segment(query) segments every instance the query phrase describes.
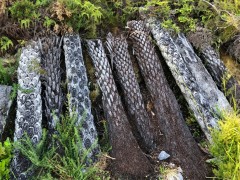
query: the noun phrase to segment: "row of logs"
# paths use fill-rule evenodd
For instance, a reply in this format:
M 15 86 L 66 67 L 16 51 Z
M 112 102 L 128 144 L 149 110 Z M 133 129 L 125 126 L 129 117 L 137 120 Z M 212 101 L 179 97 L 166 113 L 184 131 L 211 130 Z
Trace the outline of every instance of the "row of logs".
M 190 179 L 204 179 L 209 173 L 208 168 L 205 162 L 206 157 L 200 150 L 192 136 L 185 122 L 176 99 L 164 74 L 161 62 L 165 60 L 182 93 L 207 139 L 211 142 L 210 128 L 217 126 L 218 110 L 233 110 L 224 95 L 221 80 L 228 71 L 220 59 L 218 55 L 210 45 L 200 50 L 200 59 L 196 54 L 192 46 L 183 34 L 173 37 L 165 30 L 161 26 L 160 22 L 152 17 L 144 21 L 131 21 L 127 23 L 129 30 L 129 38 L 122 35 L 113 36 L 110 32 L 106 39 L 106 49 L 100 39 L 92 40 L 86 40 L 85 43 L 94 66 L 97 80 L 102 93 L 102 100 L 105 116 L 108 124 L 109 140 L 112 148 L 110 154 L 113 159 L 110 163 L 110 167 L 113 174 L 124 177 L 142 178 L 153 172 L 153 166 L 145 153 L 164 150 L 171 155 L 169 161 L 174 163 L 183 169 L 184 176 Z M 98 137 L 91 109 L 91 102 L 89 96 L 88 79 L 82 53 L 82 41 L 79 35 L 67 35 L 61 38 L 51 33 L 48 37 L 41 38 L 38 42 L 33 41 L 24 48 L 20 57 L 18 72 L 18 82 L 19 86 L 17 100 L 17 109 L 14 138 L 15 142 L 23 137 L 26 132 L 34 144 L 38 144 L 42 134 L 42 114 L 46 116 L 50 133 L 56 133 L 56 124 L 59 120 L 62 110 L 64 95 L 61 86 L 62 79 L 61 60 L 62 44 L 63 44 L 66 73 L 66 79 L 69 98 L 69 108 L 72 115 L 76 113 L 77 117 L 77 126 L 81 123 L 82 127 L 79 132 L 83 140 L 83 148 L 87 149 L 92 148 L 88 155 L 95 163 L 101 147 L 97 144 Z M 149 117 L 135 73 L 128 49 L 128 41 L 132 42 L 135 56 L 155 110 L 155 119 Z M 17 179 L 26 179 L 33 173 L 26 170 L 30 167 L 30 163 L 16 151 L 12 163 L 12 171 Z M 116 68 L 116 75 L 123 93 L 123 98 L 126 103 L 126 110 L 119 93 L 114 78 L 112 68 Z M 150 35 L 150 31 L 163 57 L 159 57 Z M 229 89 L 239 86 L 234 78 L 231 78 Z M 44 106 L 45 112 L 41 113 Z M 137 131 L 138 137 L 134 131 Z

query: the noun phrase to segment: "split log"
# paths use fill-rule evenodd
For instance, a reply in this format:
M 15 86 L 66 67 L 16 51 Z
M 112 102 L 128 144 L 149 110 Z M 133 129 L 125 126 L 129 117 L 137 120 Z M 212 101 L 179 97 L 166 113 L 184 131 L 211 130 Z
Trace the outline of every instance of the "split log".
M 205 29 L 203 28 L 197 28 L 197 31 L 188 35 L 188 38 L 195 49 L 197 49 L 199 52 L 200 57 L 216 84 L 221 91 L 226 94 L 229 101 L 233 106 L 234 104 L 233 100 L 236 100 L 236 104 L 238 109 L 240 109 L 240 86 L 236 79 L 232 76 L 229 74 L 231 74 L 224 64 L 219 55 L 216 51 L 208 42 L 204 42 L 200 47 L 196 41 L 203 38 L 201 38 L 202 34 L 206 34 Z
M 127 108 L 132 120 L 134 125 L 137 129 L 141 137 L 138 140 L 140 143 L 143 139 L 145 149 L 149 151 L 156 147 L 160 132 L 158 127 L 154 129 L 154 125 L 151 121 L 145 108 L 143 98 L 141 94 L 137 79 L 134 73 L 133 67 L 128 50 L 128 45 L 125 37 L 118 37 L 114 38 L 110 32 L 107 37 L 107 47 L 111 57 L 112 57 L 112 61 L 116 69 L 119 80 L 124 93 L 124 98 L 127 104 Z
M 104 111 L 108 124 L 108 129 L 110 141 L 111 147 L 112 145 L 111 155 L 114 159 L 111 163 L 111 168 L 113 173 L 117 175 L 120 174 L 121 176 L 126 175 L 140 178 L 146 176 L 152 169 L 149 160 L 145 156 L 139 147 L 136 140 L 133 135 L 119 95 L 114 81 L 111 69 L 102 44 L 101 40 L 88 40 L 87 43 L 89 53 L 93 61 L 94 66 L 96 70 L 96 74 L 99 85 L 103 94 L 103 101 Z
M 11 86 L 0 85 L 0 140 L 2 140 L 2 135 L 5 128 L 6 122 L 8 115 L 12 102 L 11 98 L 10 100 L 10 95 L 12 88 Z
M 62 39 L 55 35 L 49 35 L 48 37 L 42 38 L 40 42 L 41 60 L 44 70 L 44 72 L 42 72 L 43 78 L 43 83 L 45 87 L 44 93 L 45 111 L 45 116 L 47 117 L 48 125 L 48 130 L 53 134 L 56 128 L 56 123 L 59 121 L 60 115 L 62 111 L 62 96 L 63 98 L 61 87 L 61 72 L 60 63 L 61 49 Z
M 40 67 L 40 54 L 38 44 L 35 42 L 30 42 L 32 43 L 23 49 L 20 58 L 18 70 L 18 80 L 19 88 L 17 98 L 17 112 L 16 116 L 15 125 L 14 141 L 17 141 L 24 137 L 25 132 L 29 136 L 33 144 L 36 145 L 40 141 L 42 134 L 42 109 L 41 88 L 40 75 L 37 70 L 36 66 Z M 30 166 L 30 161 L 25 158 L 18 152 L 16 152 L 13 159 L 12 164 L 12 169 L 14 176 L 18 179 L 28 179 L 30 172 L 26 172 Z
M 155 40 L 165 60 L 173 75 L 185 98 L 189 105 L 189 107 L 193 112 L 199 125 L 209 141 L 211 141 L 210 128 L 217 126 L 218 117 L 216 117 L 219 110 L 231 110 L 230 104 L 228 102 L 226 98 L 223 94 L 217 87 L 215 83 L 210 75 L 205 68 L 200 59 L 194 52 L 192 47 L 183 34 L 179 34 L 177 39 L 173 40 L 169 33 L 161 27 L 160 22 L 154 18 L 149 18 L 147 21 L 147 25 L 150 29 Z
M 91 110 L 91 102 L 89 96 L 88 80 L 82 54 L 81 40 L 79 35 L 66 35 L 64 38 L 64 43 L 65 59 L 66 69 L 68 88 L 68 92 L 70 95 L 69 101 L 70 107 L 70 113 L 77 116 L 77 120 L 76 124 L 81 126 L 80 133 L 83 143 L 83 148 L 89 150 L 88 157 L 92 159 L 92 161 L 96 161 L 96 156 L 99 152 L 98 139 L 96 128 L 94 122 L 93 116 Z
M 154 46 L 150 39 L 149 34 L 145 29 L 143 21 L 131 21 L 126 25 L 131 29 L 130 38 L 132 39 L 134 51 L 142 74 L 147 87 L 153 100 L 154 106 L 156 110 L 156 114 L 159 121 L 161 131 L 164 135 L 158 138 L 164 138 L 162 149 L 168 152 L 171 156 L 170 162 L 171 161 L 182 167 L 185 174 L 189 179 L 204 179 L 208 173 L 206 165 L 204 161 L 204 155 L 200 150 L 197 144 L 193 138 L 185 122 L 182 115 L 177 101 L 167 81 L 162 68 L 160 61 L 154 48 Z

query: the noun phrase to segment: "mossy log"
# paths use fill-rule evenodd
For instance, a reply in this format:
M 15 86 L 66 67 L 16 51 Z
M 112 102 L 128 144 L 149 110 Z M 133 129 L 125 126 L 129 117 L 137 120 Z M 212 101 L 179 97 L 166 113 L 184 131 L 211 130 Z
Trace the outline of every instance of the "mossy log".
M 88 157 L 92 159 L 92 161 L 96 161 L 97 157 L 96 156 L 100 151 L 98 143 L 98 138 L 96 128 L 94 124 L 94 119 L 91 110 L 91 102 L 89 96 L 88 80 L 82 54 L 81 40 L 79 35 L 65 35 L 64 38 L 64 49 L 66 69 L 67 80 L 68 92 L 70 96 L 69 99 L 69 103 L 70 113 L 77 116 L 77 125 L 81 125 L 80 133 L 83 143 L 83 148 L 89 151 Z
M 17 141 L 24 137 L 25 132 L 29 137 L 33 144 L 37 144 L 40 140 L 42 135 L 42 108 L 41 89 L 40 74 L 33 65 L 40 65 L 40 57 L 39 46 L 36 42 L 32 41 L 29 45 L 24 48 L 23 49 L 20 57 L 18 71 L 17 70 L 18 76 L 18 82 L 19 86 L 17 98 L 17 111 L 16 115 L 15 126 L 14 141 Z M 28 179 L 30 172 L 26 172 L 31 165 L 29 161 L 20 154 L 16 152 L 13 158 L 12 163 L 12 171 L 16 179 Z
M 11 86 L 1 85 L 0 86 L 0 140 L 2 139 L 2 135 L 5 128 L 6 122 L 8 115 L 12 102 L 11 98 L 10 97 L 11 92 L 12 88 Z
M 144 148 L 148 151 L 150 151 L 156 147 L 160 132 L 159 127 L 154 129 L 154 125 L 151 121 L 146 110 L 137 80 L 136 76 L 134 72 L 133 67 L 128 50 L 128 45 L 125 37 L 122 36 L 118 37 L 114 37 L 109 33 L 107 37 L 107 47 L 111 57 L 111 60 L 116 69 L 117 74 L 120 81 L 121 87 L 124 93 L 124 98 L 126 102 L 128 111 L 131 117 L 132 123 L 135 128 L 133 129 L 137 130 L 140 135 L 138 142 L 143 143 Z M 159 131 L 159 133 L 156 132 Z
M 127 25 L 130 29 L 130 37 L 133 42 L 134 53 L 138 61 L 139 66 L 145 82 L 153 101 L 159 123 L 159 127 L 163 135 L 158 138 L 163 138 L 163 143 L 161 149 L 167 151 L 171 156 L 170 161 L 180 165 L 183 170 L 185 176 L 191 179 L 204 179 L 208 173 L 206 165 L 204 161 L 204 155 L 200 150 L 197 144 L 193 138 L 185 122 L 182 115 L 177 101 L 167 81 L 165 76 L 159 59 L 149 35 L 148 31 L 145 30 L 145 24 L 141 21 L 130 21 Z
M 215 82 L 218 87 L 227 97 L 229 102 L 233 105 L 234 105 L 235 101 L 237 106 L 236 108 L 240 109 L 240 86 L 236 79 L 232 76 L 230 72 L 224 64 L 220 57 L 219 53 L 208 43 L 204 43 L 202 46 L 198 46 L 196 40 L 191 41 L 191 39 L 196 38 L 194 39 L 199 39 L 201 35 L 200 33 L 201 32 L 204 33 L 204 32 L 200 31 L 203 28 L 198 28 L 199 30 L 200 32 L 190 33 L 189 37 L 191 42 L 191 43 L 195 49 L 199 52 L 199 55 L 205 66 Z
M 111 167 L 113 174 L 123 176 L 125 175 L 129 177 L 133 176 L 135 178 L 139 177 L 140 178 L 145 176 L 152 171 L 152 168 L 149 161 L 143 153 L 139 147 L 135 138 L 134 137 L 120 98 L 113 77 L 111 69 L 102 44 L 101 40 L 88 40 L 87 43 L 89 53 L 93 61 L 94 66 L 96 70 L 97 79 L 103 95 L 103 101 L 104 111 L 108 124 L 108 130 L 109 134 L 110 144 L 112 148 L 110 154 L 115 159 L 111 161 Z
M 43 83 L 45 87 L 44 93 L 45 111 L 45 115 L 47 118 L 48 124 L 48 128 L 51 133 L 55 132 L 56 127 L 56 123 L 59 121 L 60 115 L 62 111 L 62 98 L 63 96 L 61 88 L 61 72 L 60 63 L 61 49 L 62 39 L 59 37 L 55 35 L 49 35 L 49 36 L 41 39 L 40 44 L 41 57 L 41 61 L 43 68 L 42 77 L 43 75 Z
M 150 29 L 155 40 L 165 60 L 173 75 L 185 98 L 188 103 L 189 107 L 193 112 L 195 116 L 198 123 L 208 139 L 211 140 L 210 128 L 217 126 L 218 117 L 216 115 L 219 110 L 231 110 L 231 107 L 223 93 L 218 89 L 215 83 L 210 75 L 207 71 L 200 59 L 194 52 L 192 47 L 183 34 L 179 34 L 177 38 L 173 39 L 168 32 L 161 27 L 161 22 L 153 18 L 148 18 L 147 21 L 147 25 Z

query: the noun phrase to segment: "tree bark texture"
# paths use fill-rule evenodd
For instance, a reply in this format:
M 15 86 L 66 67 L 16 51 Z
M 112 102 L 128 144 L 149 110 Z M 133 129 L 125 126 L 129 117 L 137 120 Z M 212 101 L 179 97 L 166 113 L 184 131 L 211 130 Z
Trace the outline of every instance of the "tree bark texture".
M 134 51 L 142 74 L 147 87 L 154 102 L 154 106 L 156 110 L 156 114 L 159 121 L 159 125 L 161 130 L 164 135 L 158 138 L 164 138 L 162 149 L 168 152 L 171 156 L 170 160 L 177 164 L 181 166 L 186 176 L 190 179 L 204 179 L 208 172 L 206 166 L 204 162 L 204 156 L 197 145 L 192 136 L 184 120 L 179 107 L 176 99 L 172 91 L 169 86 L 165 76 L 159 59 L 155 51 L 154 46 L 151 41 L 148 32 L 144 31 L 144 23 L 141 21 L 131 21 L 126 25 L 131 29 L 130 38 L 132 39 Z
M 159 137 L 157 131 L 159 131 L 159 128 L 154 128 L 153 122 L 151 122 L 144 105 L 143 97 L 142 97 L 138 83 L 134 72 L 133 67 L 128 50 L 128 45 L 126 40 L 123 36 L 119 37 L 114 37 L 109 33 L 107 37 L 107 44 L 108 50 L 112 59 L 112 61 L 116 69 L 119 80 L 124 93 L 124 98 L 127 104 L 127 108 L 132 120 L 134 125 L 137 129 L 141 137 L 139 140 L 140 143 L 143 140 L 145 148 L 149 151 L 154 148 L 155 148 Z
M 230 55 L 240 63 L 240 34 L 237 34 L 232 41 L 229 46 L 228 45 L 227 51 Z
M 190 42 L 196 50 L 197 49 L 199 52 L 200 57 L 203 62 L 209 73 L 212 77 L 218 87 L 222 92 L 226 94 L 227 97 L 229 102 L 233 105 L 233 97 L 235 101 L 236 99 L 236 104 L 238 109 L 240 109 L 240 86 L 236 79 L 232 76 L 231 77 L 230 72 L 226 67 L 223 62 L 220 58 L 219 53 L 217 53 L 215 49 L 209 44 L 205 42 L 204 46 L 198 47 L 195 40 Z M 190 34 L 190 39 L 193 38 L 197 38 L 197 40 L 199 35 L 198 32 L 191 35 Z
M 104 111 L 108 124 L 108 129 L 110 141 L 111 147 L 112 145 L 111 155 L 114 159 L 111 164 L 112 173 L 117 174 L 138 177 L 143 177 L 147 175 L 152 169 L 149 160 L 145 156 L 139 147 L 136 140 L 133 135 L 119 95 L 114 81 L 111 69 L 102 44 L 101 40 L 88 40 L 87 43 L 89 53 L 93 61 L 94 66 L 96 70 L 96 74 L 99 85 L 103 94 L 103 101 Z
M 98 158 L 95 156 L 99 153 L 98 138 L 96 128 L 94 122 L 93 116 L 91 110 L 91 102 L 89 96 L 88 80 L 82 54 L 81 40 L 79 35 L 66 35 L 64 38 L 64 43 L 65 59 L 66 69 L 68 88 L 68 92 L 70 95 L 69 101 L 70 107 L 70 114 L 76 114 L 77 118 L 77 125 L 81 125 L 80 133 L 83 141 L 83 147 L 88 150 L 90 149 L 88 157 L 94 161 Z
M 175 40 L 171 37 L 169 33 L 162 28 L 160 22 L 154 18 L 149 18 L 147 21 L 147 27 L 149 27 L 156 42 L 165 60 L 173 75 L 185 98 L 189 105 L 189 107 L 193 112 L 202 130 L 206 134 L 207 139 L 211 141 L 210 128 L 212 127 L 216 127 L 218 119 L 216 115 L 219 109 L 222 110 L 231 110 L 230 104 L 228 102 L 226 98 L 223 94 L 217 87 L 212 78 L 205 68 L 200 59 L 194 52 L 192 47 L 183 34 L 179 34 Z
M 31 138 L 33 144 L 37 144 L 40 141 L 42 133 L 42 109 L 41 88 L 40 75 L 36 68 L 32 65 L 36 65 L 40 66 L 40 56 L 39 47 L 36 42 L 30 42 L 32 43 L 23 49 L 20 58 L 18 70 L 18 80 L 19 88 L 17 98 L 17 112 L 16 116 L 15 125 L 14 141 L 21 140 L 19 139 L 24 138 L 24 133 L 28 133 L 26 134 Z M 30 167 L 30 162 L 19 154 L 19 152 L 16 152 L 12 162 L 12 170 L 17 179 L 27 179 L 29 174 L 30 173 L 25 171 Z
M 40 42 L 41 46 L 40 51 L 41 49 L 41 59 L 43 66 L 44 70 L 43 75 L 44 79 L 43 83 L 45 87 L 44 96 L 44 100 L 46 108 L 45 113 L 46 116 L 48 121 L 48 128 L 51 134 L 55 131 L 56 127 L 56 123 L 59 121 L 60 115 L 62 111 L 62 98 L 63 96 L 61 88 L 61 72 L 60 63 L 61 49 L 62 39 L 55 35 L 49 35 L 48 37 L 42 38 Z
M 4 130 L 6 124 L 6 120 L 8 116 L 9 111 L 12 103 L 12 101 L 10 97 L 11 92 L 12 88 L 11 86 L 0 85 L 0 141 L 2 138 L 2 134 Z

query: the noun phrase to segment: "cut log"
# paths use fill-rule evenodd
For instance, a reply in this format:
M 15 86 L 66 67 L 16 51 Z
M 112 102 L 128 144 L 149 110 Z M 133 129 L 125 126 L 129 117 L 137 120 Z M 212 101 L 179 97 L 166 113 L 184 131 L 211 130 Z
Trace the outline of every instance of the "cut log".
M 169 86 L 165 76 L 159 59 L 155 51 L 154 46 L 150 39 L 148 32 L 144 31 L 144 23 L 141 21 L 131 21 L 126 25 L 131 29 L 130 38 L 132 39 L 134 51 L 143 76 L 144 80 L 152 98 L 154 101 L 154 106 L 156 110 L 156 114 L 159 121 L 161 131 L 164 135 L 158 138 L 164 138 L 164 143 L 161 149 L 169 152 L 171 156 L 170 161 L 180 165 L 184 172 L 186 177 L 190 179 L 204 179 L 208 173 L 206 165 L 204 161 L 204 156 L 200 150 L 197 144 L 193 138 L 185 122 L 182 115 L 177 101 L 172 91 Z
M 54 133 L 56 126 L 56 124 L 59 120 L 62 109 L 62 96 L 63 98 L 61 87 L 61 72 L 60 63 L 61 49 L 62 39 L 55 35 L 49 35 L 48 37 L 42 38 L 40 42 L 41 60 L 44 69 L 43 76 L 43 83 L 45 87 L 44 95 L 45 109 L 46 107 L 45 114 L 46 118 L 47 116 L 48 125 L 48 129 L 50 133 Z
M 99 85 L 103 94 L 103 101 L 104 111 L 108 124 L 108 129 L 110 141 L 110 145 L 112 146 L 111 155 L 114 159 L 111 163 L 111 169 L 114 174 L 124 176 L 124 175 L 129 176 L 137 177 L 141 178 L 147 175 L 152 169 L 149 160 L 145 156 L 139 147 L 136 140 L 131 132 L 131 128 L 126 115 L 119 95 L 114 81 L 111 69 L 102 44 L 101 40 L 88 40 L 87 43 L 89 53 L 93 61 L 94 66 L 96 70 L 96 74 Z
M 65 59 L 66 69 L 68 88 L 68 92 L 70 95 L 69 101 L 70 107 L 69 106 L 71 115 L 76 114 L 77 118 L 77 125 L 81 125 L 80 133 L 83 141 L 83 148 L 89 150 L 88 157 L 92 159 L 92 161 L 96 161 L 97 157 L 95 156 L 99 153 L 98 138 L 96 128 L 95 128 L 93 116 L 91 110 L 91 102 L 89 96 L 88 80 L 82 54 L 81 40 L 79 35 L 66 35 L 64 38 L 64 43 Z
M 234 39 L 230 42 L 230 44 L 227 49 L 227 52 L 236 60 L 240 63 L 240 34 L 236 34 L 238 35 L 235 35 Z
M 141 94 L 137 79 L 134 73 L 133 67 L 128 50 L 128 45 L 125 37 L 118 37 L 114 38 L 110 32 L 107 37 L 107 47 L 111 57 L 112 57 L 112 61 L 116 69 L 119 80 L 124 93 L 124 98 L 127 104 L 127 108 L 132 120 L 134 125 L 137 129 L 141 137 L 138 140 L 138 142 L 144 142 L 144 147 L 149 151 L 154 148 L 155 148 L 159 137 L 160 132 L 159 127 L 154 129 L 153 122 L 151 122 L 147 112 L 144 105 L 143 98 Z
M 0 140 L 2 140 L 2 135 L 5 128 L 6 122 L 8 115 L 12 102 L 11 98 L 10 100 L 10 95 L 12 88 L 11 86 L 0 85 Z
M 17 141 L 24 137 L 25 132 L 29 136 L 33 144 L 36 145 L 40 141 L 42 134 L 42 109 L 41 88 L 40 75 L 37 67 L 41 66 L 40 65 L 40 56 L 39 47 L 36 42 L 30 42 L 32 43 L 23 49 L 20 57 L 18 71 L 18 82 L 19 86 L 17 98 L 17 112 L 16 116 L 15 125 L 14 141 Z M 30 172 L 26 172 L 30 166 L 30 161 L 25 158 L 18 152 L 16 152 L 12 162 L 12 169 L 14 176 L 18 179 L 28 179 Z
M 154 18 L 149 18 L 147 21 L 147 25 L 150 29 L 155 40 L 165 60 L 173 75 L 185 98 L 188 103 L 189 107 L 193 112 L 199 125 L 209 141 L 211 141 L 210 128 L 217 126 L 218 117 L 217 116 L 219 110 L 231 110 L 231 107 L 223 93 L 218 89 L 215 83 L 210 75 L 202 63 L 200 58 L 195 54 L 192 47 L 183 34 L 178 35 L 177 39 L 173 40 L 169 33 L 161 27 L 160 21 L 159 21 Z
M 204 33 L 202 29 L 204 28 L 197 28 L 197 31 L 188 35 L 188 37 L 190 41 L 194 48 L 198 50 L 199 52 L 200 57 L 203 62 L 203 63 L 212 77 L 219 89 L 224 93 L 225 93 L 229 101 L 233 106 L 234 104 L 233 100 L 236 100 L 237 108 L 240 109 L 240 86 L 237 81 L 234 77 L 229 74 L 231 74 L 224 64 L 219 55 L 216 51 L 210 44 L 206 42 L 203 46 L 199 46 L 196 44 L 196 40 L 192 40 L 195 39 L 200 39 L 201 34 Z

